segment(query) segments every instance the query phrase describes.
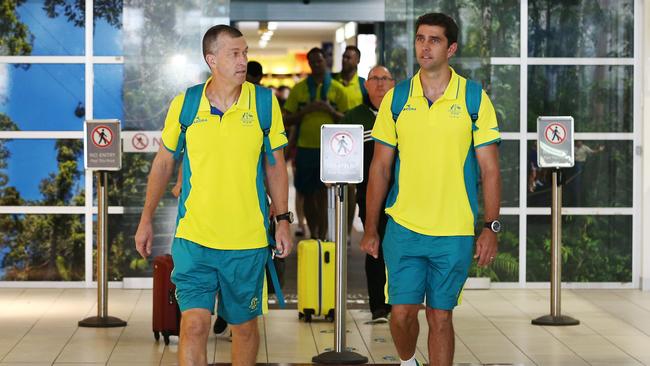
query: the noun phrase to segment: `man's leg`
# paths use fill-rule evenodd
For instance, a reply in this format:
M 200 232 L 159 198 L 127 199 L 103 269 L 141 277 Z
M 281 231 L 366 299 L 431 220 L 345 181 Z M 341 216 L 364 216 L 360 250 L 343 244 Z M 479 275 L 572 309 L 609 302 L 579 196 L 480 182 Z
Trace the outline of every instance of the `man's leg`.
M 417 316 L 420 305 L 393 305 L 391 313 L 390 326 L 391 334 L 399 356 L 403 360 L 408 360 L 414 356 L 416 348 L 417 338 L 419 331 L 419 325 Z
M 450 366 L 452 365 L 455 348 L 455 340 L 452 319 L 452 311 L 435 309 L 428 307 L 426 309 L 426 315 L 429 328 L 428 335 L 429 366 Z
M 195 308 L 187 310 L 182 313 L 179 347 L 179 362 L 181 366 L 203 366 L 207 364 L 207 341 L 210 328 L 211 316 L 210 312 L 206 309 Z
M 259 336 L 257 318 L 254 318 L 242 324 L 235 325 L 231 325 L 232 331 L 232 347 L 231 351 L 232 359 L 232 365 L 239 366 L 245 366 L 254 365 L 256 362 L 259 344 Z
M 309 193 L 303 193 L 303 207 L 305 216 L 310 233 L 310 237 L 313 239 L 325 239 L 319 236 L 319 232 L 318 211 L 316 200 L 317 192 L 311 192 Z

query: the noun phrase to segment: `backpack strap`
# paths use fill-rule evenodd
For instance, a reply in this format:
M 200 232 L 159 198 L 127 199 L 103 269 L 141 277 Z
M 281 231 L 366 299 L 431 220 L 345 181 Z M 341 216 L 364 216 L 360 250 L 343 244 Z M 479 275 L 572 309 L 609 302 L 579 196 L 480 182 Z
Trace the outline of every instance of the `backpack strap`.
M 400 113 L 402 111 L 408 100 L 410 90 L 411 80 L 410 78 L 400 82 L 395 86 L 391 106 L 391 110 L 393 117 L 394 122 L 396 123 Z
M 269 271 L 270 276 L 280 308 L 285 308 L 285 301 L 283 293 L 280 284 L 275 266 L 273 261 L 274 253 L 275 248 L 271 247 L 271 253 L 267 259 L 267 267 Z
M 482 94 L 482 86 L 478 82 L 468 79 L 466 81 L 466 107 L 471 119 L 472 123 L 472 127 L 473 131 L 477 130 L 476 125 L 477 120 L 478 120 Z
M 358 75 L 358 80 L 360 87 L 362 95 L 362 99 L 365 101 L 368 97 L 368 93 L 366 88 L 365 85 L 365 81 L 366 81 L 363 77 L 359 76 Z
M 192 124 L 197 114 L 203 91 L 205 84 L 203 83 L 188 88 L 186 91 L 181 112 L 179 118 L 179 122 L 181 126 L 181 131 L 179 135 L 177 145 L 174 154 L 174 159 L 178 161 L 185 151 L 186 143 L 186 131 Z
M 273 152 L 270 141 L 269 136 L 272 120 L 272 91 L 269 89 L 255 84 L 256 106 L 257 114 L 260 127 L 263 133 L 263 148 L 268 160 L 271 165 L 275 165 L 275 159 L 273 156 Z

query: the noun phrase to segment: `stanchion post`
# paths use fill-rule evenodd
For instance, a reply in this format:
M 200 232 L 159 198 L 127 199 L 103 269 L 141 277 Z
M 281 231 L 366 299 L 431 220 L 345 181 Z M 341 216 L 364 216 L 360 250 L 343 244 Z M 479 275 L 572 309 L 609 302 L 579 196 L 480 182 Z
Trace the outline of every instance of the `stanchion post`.
M 546 315 L 532 320 L 532 324 L 537 325 L 552 325 L 557 326 L 578 325 L 579 321 L 569 316 L 565 316 L 561 315 L 561 263 L 562 259 L 561 252 L 562 246 L 561 237 L 562 229 L 561 225 L 562 217 L 562 178 L 560 169 L 555 169 L 552 173 L 552 194 L 551 217 L 552 222 L 551 239 L 551 264 L 550 315 Z
M 335 185 L 335 218 L 336 238 L 335 242 L 336 246 L 335 261 L 336 266 L 335 270 L 336 274 L 335 299 L 335 318 L 334 341 L 334 350 L 322 353 L 312 358 L 312 362 L 323 364 L 363 364 L 368 362 L 368 358 L 346 348 L 346 321 L 347 291 L 347 184 L 339 183 Z

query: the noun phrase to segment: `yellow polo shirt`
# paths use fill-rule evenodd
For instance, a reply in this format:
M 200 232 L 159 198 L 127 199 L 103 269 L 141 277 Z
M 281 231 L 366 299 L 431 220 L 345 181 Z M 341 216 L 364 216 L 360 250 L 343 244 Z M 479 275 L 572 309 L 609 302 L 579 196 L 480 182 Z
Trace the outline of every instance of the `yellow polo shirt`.
M 204 87 L 197 115 L 193 124 L 186 130 L 186 152 L 183 158 L 183 183 L 179 206 L 179 218 L 175 236 L 215 249 L 251 249 L 264 247 L 268 245 L 264 220 L 266 194 L 264 186 L 263 155 L 263 134 L 258 121 L 255 99 L 255 86 L 245 81 L 238 100 L 221 116 L 211 113 L 211 106 L 206 96 Z M 181 127 L 179 119 L 184 99 L 184 93 L 174 98 L 169 108 L 162 133 L 162 140 L 165 147 L 172 152 L 176 149 Z M 269 137 L 273 150 L 282 148 L 287 142 L 278 100 L 272 96 L 272 121 Z
M 303 148 L 320 148 L 320 129 L 321 125 L 334 123 L 334 119 L 329 113 L 319 111 L 305 114 L 299 126 L 297 146 Z M 294 113 L 311 102 L 307 80 L 306 78 L 295 85 L 284 105 L 284 109 L 290 113 Z M 338 111 L 342 113 L 346 112 L 349 108 L 348 98 L 344 88 L 338 81 L 332 79 L 328 92 L 327 98 L 331 105 Z M 320 100 L 322 83 L 317 86 L 317 91 L 315 100 Z
M 346 86 L 343 82 L 343 79 L 341 73 L 335 75 L 335 80 L 339 81 L 343 87 L 348 97 L 349 109 L 351 109 L 363 103 L 363 95 L 359 79 L 359 76 L 355 74 L 354 76 Z
M 391 109 L 394 89 L 390 90 L 383 100 L 377 116 L 372 135 L 375 140 L 398 149 L 395 172 L 395 182 L 389 194 L 385 211 L 399 224 L 418 233 L 434 236 L 450 236 L 473 235 L 478 206 L 478 167 L 474 150 L 501 140 L 494 108 L 487 94 L 483 90 L 479 112 L 479 117 L 474 128 L 466 108 L 465 95 L 466 80 L 458 75 L 451 69 L 452 77 L 442 97 L 431 105 L 424 95 L 419 72 L 411 79 L 409 97 L 396 123 L 393 119 Z

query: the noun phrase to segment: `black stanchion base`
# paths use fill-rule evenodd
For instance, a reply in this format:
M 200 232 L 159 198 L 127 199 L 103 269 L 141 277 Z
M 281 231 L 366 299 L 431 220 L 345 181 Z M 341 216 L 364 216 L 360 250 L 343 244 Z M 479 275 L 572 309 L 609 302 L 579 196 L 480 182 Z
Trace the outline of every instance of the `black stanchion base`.
M 312 362 L 320 364 L 364 364 L 368 362 L 368 358 L 354 352 L 348 351 L 339 352 L 333 351 L 329 351 L 320 354 L 312 358 Z
M 94 317 L 89 317 L 78 322 L 78 325 L 81 327 L 106 328 L 113 327 L 123 327 L 127 325 L 127 322 L 115 317 L 110 316 L 104 317 L 92 316 Z
M 579 320 L 577 320 L 569 316 L 564 315 L 556 316 L 549 315 L 545 315 L 535 319 L 530 322 L 534 325 L 555 326 L 572 326 L 580 324 Z

